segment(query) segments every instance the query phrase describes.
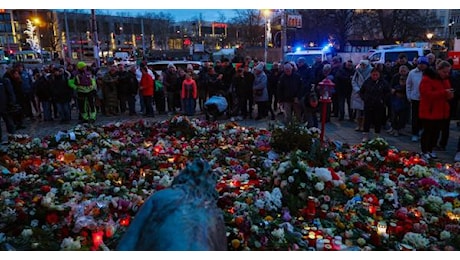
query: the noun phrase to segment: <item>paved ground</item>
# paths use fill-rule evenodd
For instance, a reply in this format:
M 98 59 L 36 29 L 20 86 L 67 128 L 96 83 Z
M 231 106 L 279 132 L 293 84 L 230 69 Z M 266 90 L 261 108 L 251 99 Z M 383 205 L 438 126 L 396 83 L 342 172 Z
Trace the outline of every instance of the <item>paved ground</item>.
M 360 143 L 362 139 L 362 133 L 354 131 L 355 123 L 347 120 L 339 121 L 335 118 L 331 118 L 331 122 L 326 123 L 326 128 L 325 137 L 333 140 L 337 140 L 345 143 L 354 144 Z M 48 135 L 53 135 L 62 130 L 66 130 L 74 126 L 78 123 L 76 110 L 73 110 L 73 120 L 68 124 L 59 124 L 58 121 L 48 122 L 44 122 L 40 120 L 31 121 L 27 119 L 25 121 L 26 129 L 20 130 L 16 133 L 23 133 L 32 136 L 42 137 Z M 392 136 L 383 131 L 380 136 L 387 140 L 389 144 L 394 146 L 401 150 L 420 152 L 420 142 L 411 142 L 410 128 L 409 124 L 399 137 Z M 456 124 L 457 121 L 452 121 L 450 129 L 450 137 L 446 151 L 436 151 L 439 160 L 448 163 L 453 163 L 453 158 L 456 152 L 457 141 L 460 135 L 460 129 Z M 96 124 L 104 124 L 116 121 L 137 120 L 143 116 L 115 116 L 107 117 L 99 114 Z M 251 126 L 261 128 L 268 128 L 270 120 L 258 120 L 248 119 L 237 122 L 244 126 Z M 146 118 L 146 120 L 163 120 L 169 117 L 165 115 L 157 115 L 153 118 Z M 204 119 L 205 117 L 202 113 L 195 116 Z M 4 124 L 2 122 L 3 132 L 5 134 Z M 221 119 L 218 121 L 224 121 L 227 119 Z M 283 118 L 278 115 L 277 119 Z

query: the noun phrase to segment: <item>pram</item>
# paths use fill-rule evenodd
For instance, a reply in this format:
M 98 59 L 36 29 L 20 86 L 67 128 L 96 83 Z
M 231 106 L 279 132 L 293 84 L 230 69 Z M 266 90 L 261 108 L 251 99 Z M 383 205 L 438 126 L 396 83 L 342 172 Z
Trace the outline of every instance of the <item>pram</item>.
M 225 97 L 220 95 L 214 95 L 216 96 L 211 96 L 204 104 L 204 108 L 205 112 L 206 120 L 211 120 L 215 121 L 218 117 L 224 115 L 227 111 L 228 107 L 228 103 Z

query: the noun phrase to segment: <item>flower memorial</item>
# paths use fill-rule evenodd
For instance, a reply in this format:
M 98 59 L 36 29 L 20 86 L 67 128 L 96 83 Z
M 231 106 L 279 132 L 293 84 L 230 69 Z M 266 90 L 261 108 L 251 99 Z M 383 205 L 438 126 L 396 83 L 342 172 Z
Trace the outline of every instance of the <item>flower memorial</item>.
M 301 125 L 284 127 L 275 125 L 268 129 L 245 128 L 233 122 L 226 123 L 210 122 L 177 116 L 165 121 L 156 122 L 144 120 L 95 126 L 77 126 L 72 129 L 42 138 L 32 138 L 26 135 L 16 135 L 11 138 L 7 153 L 0 153 L 0 249 L 5 250 L 114 250 L 145 200 L 155 192 L 169 187 L 177 174 L 194 158 L 206 159 L 212 168 L 219 171 L 221 175 L 216 186 L 219 196 L 217 204 L 223 210 L 229 250 L 460 250 L 460 164 L 450 165 L 437 162 L 429 163 L 422 159 L 419 154 L 390 147 L 384 139 L 378 138 L 356 145 L 343 144 L 337 141 L 319 142 L 320 131 L 315 128 L 307 129 Z

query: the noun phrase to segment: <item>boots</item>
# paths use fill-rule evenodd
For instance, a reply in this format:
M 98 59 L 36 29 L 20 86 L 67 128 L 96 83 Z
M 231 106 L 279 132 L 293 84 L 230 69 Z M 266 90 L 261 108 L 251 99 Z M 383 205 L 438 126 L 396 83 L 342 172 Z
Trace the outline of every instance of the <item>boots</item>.
M 362 132 L 363 130 L 364 122 L 364 118 L 360 117 L 361 118 L 356 118 L 357 126 L 355 129 L 355 131 Z

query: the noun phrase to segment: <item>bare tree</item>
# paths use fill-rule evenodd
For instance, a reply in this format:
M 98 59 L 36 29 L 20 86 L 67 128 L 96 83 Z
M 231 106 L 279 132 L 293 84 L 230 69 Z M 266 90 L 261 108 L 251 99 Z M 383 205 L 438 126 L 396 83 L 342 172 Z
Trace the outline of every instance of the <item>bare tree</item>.
M 438 23 L 434 15 L 430 10 L 424 9 L 375 9 L 371 10 L 360 10 L 357 15 L 353 27 L 354 31 L 358 33 L 361 32 L 364 34 L 368 33 L 369 39 L 378 39 L 386 43 L 394 42 L 396 41 L 407 42 L 420 40 L 425 38 L 426 28 L 430 28 L 430 24 Z
M 248 47 L 255 46 L 260 46 L 263 41 L 262 37 L 264 36 L 263 17 L 260 10 L 250 9 L 240 9 L 235 11 L 237 15 L 231 21 L 233 25 L 240 29 L 239 30 L 238 34 L 241 42 L 247 43 Z

